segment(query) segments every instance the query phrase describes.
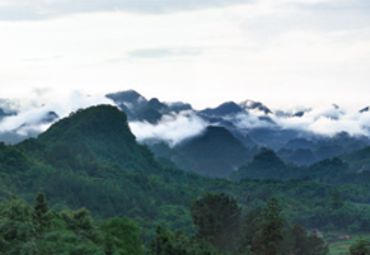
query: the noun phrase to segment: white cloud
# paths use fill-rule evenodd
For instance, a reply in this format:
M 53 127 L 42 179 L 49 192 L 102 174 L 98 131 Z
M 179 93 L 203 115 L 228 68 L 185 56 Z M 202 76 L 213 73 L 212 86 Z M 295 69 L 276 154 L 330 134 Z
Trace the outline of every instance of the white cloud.
M 236 115 L 233 119 L 228 119 L 229 121 L 233 121 L 234 124 L 240 129 L 249 129 L 265 127 L 272 127 L 271 123 L 268 122 L 260 119 L 261 115 L 260 112 L 255 112 L 255 114 L 253 114 L 253 110 L 252 112 L 251 110 L 249 114 L 245 113 L 241 113 Z
M 314 108 L 301 117 L 292 117 L 288 118 L 284 117 L 274 117 L 273 120 L 279 125 L 284 128 L 295 129 L 322 135 L 333 136 L 341 132 L 346 132 L 353 136 L 362 135 L 369 136 L 370 120 L 370 112 L 361 113 L 357 110 L 345 110 L 331 106 L 326 107 L 320 107 Z
M 130 122 L 129 124 L 132 131 L 140 142 L 150 139 L 166 141 L 170 146 L 174 146 L 179 143 L 187 139 L 195 136 L 199 134 L 204 131 L 207 126 L 207 123 L 198 117 L 192 112 L 185 111 L 178 114 L 168 115 L 164 116 L 157 124 L 152 124 L 145 122 L 137 122 L 139 121 Z
M 35 90 L 33 95 L 31 93 L 27 99 L 19 98 L 12 101 L 12 105 L 16 105 L 16 109 L 19 114 L 9 116 L 4 118 L 0 121 L 0 133 L 12 132 L 25 137 L 31 135 L 38 134 L 49 128 L 52 123 L 45 123 L 44 119 L 47 117 L 49 112 L 55 112 L 60 117 L 65 117 L 74 111 L 94 105 L 105 104 L 114 104 L 108 99 L 101 96 L 88 96 L 77 91 L 61 94 L 57 92 L 49 90 L 44 90 Z

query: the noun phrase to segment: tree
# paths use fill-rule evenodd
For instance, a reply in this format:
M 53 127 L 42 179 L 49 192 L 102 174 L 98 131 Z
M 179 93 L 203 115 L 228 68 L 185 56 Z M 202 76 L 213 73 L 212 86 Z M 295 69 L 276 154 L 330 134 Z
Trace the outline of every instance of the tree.
M 22 200 L 14 198 L 0 205 L 0 254 L 34 254 L 37 249 L 35 242 L 35 235 L 36 235 L 34 226 L 32 223 L 32 209 Z
M 293 242 L 292 253 L 296 255 L 308 255 L 308 249 L 309 251 L 308 242 L 308 238 L 307 233 L 305 229 L 298 225 L 294 225 L 291 231 L 293 239 Z
M 244 215 L 242 219 L 240 235 L 239 248 L 239 252 L 242 254 L 248 253 L 250 251 L 255 234 L 259 231 L 261 225 L 260 221 L 261 221 L 262 208 L 257 208 L 250 211 Z
M 124 218 L 114 218 L 107 220 L 102 224 L 101 229 L 105 236 L 105 246 L 106 254 L 129 255 L 133 254 L 138 255 L 144 254 L 142 244 L 140 238 L 140 234 L 139 227 L 132 221 L 128 219 Z
M 223 193 L 219 194 L 212 194 L 208 193 L 202 198 L 196 201 L 192 206 L 191 211 L 194 224 L 198 227 L 197 237 L 202 240 L 206 241 L 220 249 L 225 250 L 235 249 L 236 247 L 235 243 L 239 234 L 240 217 L 241 211 L 236 201 L 232 198 Z
M 308 252 L 309 250 L 308 255 L 324 255 L 328 254 L 329 250 L 328 246 L 327 245 L 323 239 L 316 233 L 313 234 L 308 237 L 308 248 L 309 246 Z
M 369 255 L 370 253 L 370 242 L 365 240 L 360 240 L 358 241 L 350 247 L 350 254 L 353 255 Z
M 38 193 L 36 197 L 35 202 L 33 214 L 33 220 L 37 234 L 39 235 L 43 233 L 50 225 L 50 219 L 49 210 L 46 199 L 43 193 Z
M 289 232 L 288 237 L 285 237 L 285 239 L 289 239 L 291 246 L 286 253 L 294 255 L 326 255 L 328 252 L 328 247 L 324 240 L 316 233 L 310 234 L 303 228 L 299 225 L 295 225 Z M 285 244 L 288 240 L 284 240 Z
M 156 236 L 152 242 L 150 246 L 150 255 L 220 255 L 214 248 L 198 239 L 190 238 L 180 232 L 176 233 L 166 230 L 161 227 L 157 227 Z
M 170 255 L 173 249 L 171 241 L 172 237 L 170 233 L 164 229 L 160 227 L 157 227 L 156 231 L 156 235 L 150 246 L 151 255 Z
M 252 242 L 252 251 L 257 255 L 275 255 L 279 254 L 280 245 L 283 240 L 283 219 L 281 215 L 281 210 L 277 200 L 272 198 L 268 203 L 262 214 L 261 223 L 260 228 Z

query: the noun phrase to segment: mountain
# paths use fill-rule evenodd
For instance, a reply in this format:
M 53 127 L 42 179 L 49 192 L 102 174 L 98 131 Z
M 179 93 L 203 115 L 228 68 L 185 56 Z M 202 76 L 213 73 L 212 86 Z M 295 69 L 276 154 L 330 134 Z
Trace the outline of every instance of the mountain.
M 362 173 L 369 172 L 370 174 L 370 147 L 365 147 L 365 148 L 350 153 L 342 156 L 341 159 L 348 164 L 350 169 L 352 169 L 353 172 L 358 173 Z
M 274 180 L 283 180 L 288 179 L 295 178 L 299 176 L 299 169 L 292 166 L 288 165 L 281 160 L 272 150 L 266 149 L 262 149 L 250 162 L 243 166 L 238 169 L 233 175 L 233 179 L 241 180 L 243 179 Z
M 53 161 L 62 164 L 66 162 L 65 157 L 77 157 L 105 162 L 114 162 L 120 166 L 128 170 L 144 170 L 149 171 L 158 168 L 148 149 L 142 145 L 138 145 L 135 137 L 131 132 L 128 126 L 126 115 L 115 107 L 108 105 L 101 105 L 78 111 L 72 114 L 67 118 L 61 120 L 56 123 L 50 128 L 39 136 L 36 142 L 43 150 L 49 152 L 48 156 L 49 162 Z M 23 144 L 27 145 L 27 141 Z
M 224 117 L 228 115 L 233 115 L 244 112 L 243 108 L 239 105 L 233 102 L 227 102 L 225 103 L 224 103 L 215 108 L 208 108 L 203 110 L 198 113 L 202 116 L 204 116 L 209 118 L 220 117 Z
M 40 123 L 45 124 L 53 123 L 54 122 L 60 118 L 60 117 L 57 113 L 53 111 L 50 111 L 48 112 L 41 118 Z
M 282 159 L 287 162 L 293 163 L 299 166 L 308 166 L 314 163 L 319 161 L 313 151 L 309 149 L 296 149 L 294 150 L 282 149 L 276 152 L 278 156 Z
M 106 97 L 113 100 L 119 107 L 130 109 L 140 107 L 144 104 L 147 103 L 147 99 L 134 90 L 127 90 L 129 91 L 125 91 L 107 94 Z
M 318 136 L 311 135 L 311 137 L 303 138 L 299 137 L 288 141 L 287 143 L 276 150 L 278 155 L 286 161 L 299 165 L 310 165 L 323 160 L 341 156 L 364 148 L 370 145 L 370 141 L 368 137 L 364 136 L 352 136 L 347 133 L 341 132 L 332 137 Z
M 351 171 L 348 164 L 344 161 L 338 158 L 333 158 L 331 159 L 327 159 L 323 161 L 317 163 L 309 167 L 307 171 L 306 176 L 307 177 L 321 181 L 321 182 L 338 184 L 339 183 L 346 183 L 350 180 L 349 177 L 351 175 Z
M 208 185 L 208 181 L 201 177 L 183 172 L 171 166 L 164 166 L 155 160 L 151 152 L 144 146 L 137 143 L 135 137 L 129 129 L 126 115 L 115 107 L 107 105 L 101 105 L 78 111 L 52 125 L 48 130 L 36 138 L 29 139 L 14 146 L 0 145 L 0 200 L 15 194 L 30 201 L 36 192 L 41 191 L 47 195 L 52 206 L 60 209 L 86 207 L 96 215 L 103 217 L 121 215 L 138 218 L 144 226 L 154 226 L 153 220 L 163 219 L 168 213 L 164 208 L 171 205 L 174 210 L 180 211 L 190 206 L 191 201 Z M 182 226 L 188 230 L 192 227 L 187 218 L 182 218 L 171 222 L 175 225 Z M 189 190 L 190 185 L 193 189 Z
M 6 117 L 11 116 L 16 114 L 16 112 L 14 111 L 8 110 L 1 108 L 0 109 L 0 120 Z
M 188 103 L 180 102 L 170 102 L 172 103 L 167 103 L 167 105 L 171 111 L 175 112 L 179 113 L 177 112 L 185 111 L 189 111 L 193 110 L 192 105 Z
M 316 114 L 316 108 L 298 108 L 289 112 L 273 110 L 261 102 L 249 100 L 240 103 L 236 103 L 231 101 L 223 103 L 214 108 L 209 108 L 200 111 L 194 110 L 190 104 L 181 102 L 169 103 L 161 101 L 157 98 L 147 99 L 136 91 L 129 90 L 105 95 L 125 114 L 129 122 L 139 121 L 144 123 L 149 132 L 163 128 L 170 122 L 175 126 L 184 125 L 184 129 L 191 129 L 194 123 L 191 118 L 195 116 L 198 120 L 203 121 L 204 125 L 219 126 L 225 128 L 249 150 L 255 153 L 258 148 L 264 147 L 272 149 L 286 162 L 305 166 L 355 151 L 370 145 L 370 137 L 362 136 L 355 136 L 344 133 L 339 133 L 333 136 L 326 136 L 298 128 L 288 128 L 279 121 L 289 121 L 290 117 L 294 122 L 309 113 Z M 12 105 L 17 105 L 9 101 L 4 102 L 0 101 L 0 140 L 8 144 L 16 144 L 30 137 L 35 137 L 61 117 L 52 109 L 38 108 L 25 114 L 24 121 L 20 121 L 22 114 L 10 110 Z M 344 117 L 345 111 L 336 105 L 331 105 L 329 108 L 322 110 L 316 118 L 326 118 L 334 121 Z M 8 128 L 7 117 L 17 117 L 17 121 L 8 121 L 14 123 L 20 123 L 11 129 Z M 367 107 L 360 111 L 365 115 Z M 182 118 L 177 118 L 180 112 Z M 156 140 L 156 138 L 150 137 L 150 139 Z M 304 145 L 304 141 L 310 144 Z M 3 123 L 5 128 L 1 128 Z M 163 140 L 159 142 L 169 142 Z M 182 120 L 186 121 L 181 124 Z
M 165 145 L 161 149 L 163 155 L 188 157 L 190 162 L 202 168 L 203 174 L 227 175 L 231 172 L 215 171 L 219 165 L 230 167 L 227 171 L 235 172 L 235 159 L 245 165 L 234 174 L 240 174 L 241 183 L 225 179 L 214 179 L 179 170 L 169 161 L 156 161 L 146 147 L 138 144 L 128 126 L 126 114 L 112 106 L 103 105 L 78 111 L 52 125 L 48 130 L 37 137 L 14 146 L 0 145 L 0 201 L 16 195 L 31 202 L 37 192 L 41 191 L 46 194 L 51 208 L 61 211 L 70 208 L 87 207 L 97 219 L 113 216 L 125 216 L 136 220 L 144 230 L 145 236 L 153 234 L 155 226 L 164 225 L 171 229 L 193 233 L 194 227 L 191 218 L 190 206 L 195 199 L 208 192 L 225 193 L 235 197 L 240 206 L 253 210 L 272 197 L 277 197 L 281 200 L 284 214 L 289 216 L 289 221 L 299 223 L 312 229 L 317 228 L 326 230 L 347 231 L 350 227 L 355 231 L 363 232 L 368 231 L 369 199 L 368 177 L 364 175 L 352 175 L 352 169 L 334 172 L 338 168 L 350 164 L 343 159 L 318 164 L 313 168 L 296 168 L 286 163 L 270 150 L 263 150 L 247 164 L 243 162 L 246 150 L 240 141 L 233 136 L 230 131 L 222 127 L 209 127 L 204 133 L 173 148 L 169 152 Z M 339 194 L 345 206 L 335 211 L 331 206 L 332 194 Z M 332 182 L 327 173 L 343 173 L 335 177 L 341 181 L 348 179 L 344 186 L 342 182 Z M 366 160 L 367 151 L 354 155 L 353 160 Z M 66 213 L 60 213 L 60 217 L 64 217 Z M 307 176 L 313 180 L 303 179 Z M 252 178 L 257 180 L 243 179 Z
M 370 107 L 368 106 L 364 108 L 359 111 L 359 113 L 366 113 L 370 111 Z
M 155 124 L 159 122 L 163 116 L 173 113 L 178 113 L 182 111 L 192 111 L 192 105 L 180 102 L 170 103 L 162 103 L 159 99 L 155 98 L 148 100 L 137 92 L 133 90 L 129 90 L 115 93 L 107 94 L 106 97 L 112 100 L 120 109 L 126 113 L 130 121 L 146 121 L 150 123 Z
M 257 144 L 262 147 L 266 147 L 275 150 L 279 150 L 291 140 L 296 139 L 302 135 L 302 131 L 291 129 L 283 129 L 278 126 L 274 125 L 263 127 L 258 127 L 248 130 L 247 133 L 252 140 Z
M 210 126 L 199 136 L 192 138 L 173 148 L 169 158 L 182 169 L 191 171 L 202 175 L 214 177 L 226 177 L 228 176 L 251 157 L 251 152 L 236 138 L 226 129 L 222 127 Z
M 106 95 L 115 101 L 118 106 L 128 115 L 130 120 L 146 121 L 153 124 L 158 124 L 159 120 L 164 116 L 177 113 L 184 110 L 191 111 L 196 115 L 211 125 L 219 126 L 225 128 L 247 148 L 255 152 L 257 147 L 265 147 L 274 150 L 284 161 L 303 166 L 311 165 L 320 161 L 358 150 L 370 144 L 368 137 L 360 137 L 350 136 L 345 133 L 340 133 L 332 137 L 323 136 L 310 132 L 302 130 L 284 127 L 275 122 L 275 118 L 300 118 L 313 109 L 309 108 L 303 108 L 291 112 L 273 111 L 263 103 L 250 100 L 247 100 L 238 104 L 231 101 L 223 103 L 214 108 L 209 108 L 199 111 L 193 110 L 189 104 L 181 103 L 168 104 L 162 102 L 156 98 L 148 100 L 135 91 L 129 91 Z M 334 120 L 338 120 L 344 113 L 342 109 L 337 105 L 333 105 L 326 110 L 322 112 L 322 116 Z
M 244 110 L 249 111 L 254 111 L 262 113 L 266 115 L 274 113 L 270 109 L 262 103 L 261 102 L 257 102 L 252 100 L 246 100 L 242 102 L 241 101 L 240 105 Z

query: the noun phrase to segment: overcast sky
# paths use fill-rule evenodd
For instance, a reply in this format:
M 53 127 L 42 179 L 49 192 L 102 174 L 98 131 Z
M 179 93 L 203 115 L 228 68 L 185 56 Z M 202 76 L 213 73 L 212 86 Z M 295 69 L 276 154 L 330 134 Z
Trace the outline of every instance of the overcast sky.
M 187 101 L 200 108 L 229 100 L 240 101 L 247 99 L 259 100 L 273 106 L 300 104 L 336 103 L 348 106 L 359 107 L 370 104 L 370 0 L 365 0 L 0 0 L 0 97 L 27 96 L 30 91 L 47 89 L 63 93 L 70 90 L 81 90 L 87 93 L 98 94 L 133 88 L 148 97 L 156 96 L 167 101 Z

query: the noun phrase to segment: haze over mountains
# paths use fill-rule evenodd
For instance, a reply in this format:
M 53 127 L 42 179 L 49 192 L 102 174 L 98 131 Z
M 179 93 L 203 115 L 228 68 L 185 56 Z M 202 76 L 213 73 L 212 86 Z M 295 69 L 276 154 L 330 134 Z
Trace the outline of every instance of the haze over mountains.
M 126 113 L 130 127 L 139 142 L 146 144 L 158 158 L 169 160 L 186 170 L 193 171 L 205 175 L 222 177 L 231 175 L 243 165 L 250 161 L 264 148 L 270 149 L 285 162 L 299 166 L 307 166 L 323 160 L 350 153 L 366 147 L 370 144 L 369 134 L 370 130 L 370 113 L 367 106 L 353 112 L 347 111 L 336 105 L 319 108 L 302 107 L 288 111 L 272 109 L 262 103 L 249 100 L 238 103 L 230 101 L 213 108 L 209 108 L 202 110 L 193 109 L 190 104 L 181 102 L 167 103 L 156 98 L 148 99 L 133 90 L 108 94 L 97 103 L 108 102 Z M 3 100 L 0 109 L 0 140 L 9 143 L 17 143 L 29 137 L 36 136 L 68 112 L 58 111 L 60 107 L 40 104 L 26 111 L 17 109 L 10 100 Z M 85 99 L 86 103 L 70 110 L 77 110 L 80 106 L 84 107 L 95 104 L 94 100 Z

